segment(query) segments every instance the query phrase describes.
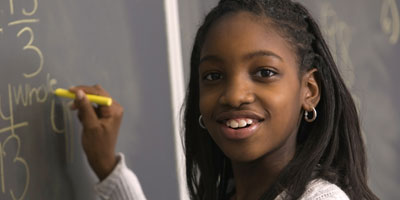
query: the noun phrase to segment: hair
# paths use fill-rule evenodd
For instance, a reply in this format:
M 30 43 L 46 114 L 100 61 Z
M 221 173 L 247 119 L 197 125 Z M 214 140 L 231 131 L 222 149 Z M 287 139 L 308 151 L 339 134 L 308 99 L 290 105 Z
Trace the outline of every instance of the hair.
M 199 104 L 199 88 L 198 69 L 202 47 L 210 27 L 218 20 L 225 15 L 241 12 L 249 12 L 256 16 L 270 20 L 272 24 L 296 52 L 300 74 L 317 67 L 315 74 L 321 92 L 320 100 L 316 108 L 318 112 L 318 117 L 313 123 L 307 123 L 302 119 L 297 135 L 296 153 L 293 158 L 284 168 L 275 182 L 263 195 L 260 199 L 273 199 L 284 190 L 290 199 L 298 199 L 304 193 L 307 183 L 316 178 L 321 178 L 337 185 L 352 199 L 378 199 L 369 188 L 367 184 L 366 156 L 357 111 L 350 93 L 346 87 L 325 41 L 317 24 L 305 7 L 298 3 L 290 0 L 221 0 L 218 5 L 209 12 L 196 35 L 190 61 L 190 77 L 184 109 L 184 143 L 186 159 L 186 167 L 187 183 L 191 198 L 199 200 L 226 199 L 227 183 L 233 176 L 230 163 L 208 133 L 199 126 L 198 119 L 200 115 Z

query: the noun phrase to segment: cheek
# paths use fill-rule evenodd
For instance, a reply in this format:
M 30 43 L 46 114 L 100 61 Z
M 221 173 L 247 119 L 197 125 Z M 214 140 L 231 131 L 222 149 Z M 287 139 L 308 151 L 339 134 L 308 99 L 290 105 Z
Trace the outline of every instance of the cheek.
M 210 113 L 210 111 L 212 111 L 217 101 L 216 95 L 213 95 L 213 93 L 209 91 L 207 91 L 200 89 L 199 100 L 199 106 L 200 112 L 204 117 L 208 117 Z
M 200 114 L 204 116 L 206 112 L 207 108 L 207 106 L 206 102 L 207 102 L 205 98 L 200 97 L 199 100 L 199 106 Z
M 205 86 L 200 83 L 199 92 L 199 104 L 201 113 L 204 115 L 203 111 L 206 112 L 213 109 L 218 103 L 219 101 L 219 99 L 224 90 L 224 88 L 223 84 L 216 84 L 211 86 L 209 85 Z
M 280 92 L 265 93 L 263 97 L 265 100 L 263 103 L 265 109 L 269 112 L 269 116 L 272 123 L 271 125 L 279 132 L 287 133 L 292 132 L 291 130 L 296 127 L 298 119 L 299 114 L 301 110 L 301 102 L 299 92 L 299 90 L 295 90 L 296 87 L 292 87 L 290 88 L 286 87 L 284 88 L 279 88 Z

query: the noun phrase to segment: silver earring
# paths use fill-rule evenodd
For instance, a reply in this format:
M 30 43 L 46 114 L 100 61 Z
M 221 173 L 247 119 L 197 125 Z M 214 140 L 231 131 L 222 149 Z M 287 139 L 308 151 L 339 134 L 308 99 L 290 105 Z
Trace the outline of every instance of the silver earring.
M 309 111 L 305 111 L 304 116 L 305 121 L 310 122 L 316 121 L 315 120 L 317 116 L 317 112 L 315 108 L 313 107 L 312 113 L 313 112 L 312 118 L 310 118 L 308 117 L 309 113 Z
M 202 115 L 199 116 L 199 121 L 198 119 L 200 127 L 204 129 L 206 129 L 206 128 L 202 120 Z

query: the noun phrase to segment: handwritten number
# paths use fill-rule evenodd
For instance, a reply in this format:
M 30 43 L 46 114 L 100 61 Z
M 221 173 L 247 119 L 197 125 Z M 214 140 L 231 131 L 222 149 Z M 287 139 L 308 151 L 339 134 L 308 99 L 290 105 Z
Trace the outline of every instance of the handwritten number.
M 10 14 L 13 15 L 14 13 L 14 1 L 13 0 L 9 0 L 10 10 Z
M 26 175 L 25 185 L 24 190 L 19 198 L 16 198 L 14 193 L 12 189 L 10 189 L 10 194 L 13 200 L 20 200 L 24 199 L 25 196 L 29 185 L 29 181 L 30 177 L 29 167 L 26 161 L 26 160 L 19 156 L 20 151 L 21 147 L 21 144 L 19 136 L 13 134 L 6 138 L 6 139 L 3 144 L 3 150 L 6 148 L 4 148 L 9 141 L 13 139 L 16 140 L 17 144 L 17 151 L 13 160 L 14 164 L 19 163 L 23 165 L 25 169 Z
M 14 162 L 15 163 L 20 163 L 24 166 L 26 174 L 26 178 L 24 190 L 20 197 L 18 198 L 16 198 L 14 193 L 12 189 L 10 189 L 10 193 L 13 200 L 23 200 L 27 192 L 29 184 L 30 178 L 30 174 L 29 167 L 25 159 L 24 159 L 20 157 L 15 157 Z
M 37 0 L 33 0 L 34 6 L 33 4 L 33 8 L 31 12 L 28 12 L 24 9 L 26 8 L 23 8 L 22 13 L 27 16 L 31 16 L 34 15 L 37 10 L 38 6 L 38 4 Z
M 0 166 L 2 190 L 3 193 L 5 193 L 4 171 L 4 158 L 6 155 L 5 151 L 5 147 L 9 141 L 14 140 L 17 142 L 17 150 L 14 158 L 13 159 L 13 163 L 16 164 L 21 164 L 25 169 L 26 176 L 24 189 L 20 197 L 16 197 L 16 196 L 11 188 L 9 191 L 11 196 L 13 200 L 20 200 L 24 199 L 25 196 L 28 189 L 29 184 L 30 180 L 30 173 L 29 166 L 25 159 L 21 157 L 20 156 L 21 142 L 19 136 L 14 134 L 9 135 L 3 143 L 2 145 L 0 142 Z
M 37 10 L 38 6 L 38 2 L 37 0 L 33 0 L 33 6 L 32 11 L 28 12 L 25 8 L 22 9 L 22 13 L 26 16 L 31 16 L 35 14 Z M 9 0 L 10 10 L 10 14 L 13 15 L 15 11 L 14 8 L 14 0 Z
M 43 67 L 43 62 L 44 60 L 43 55 L 40 49 L 32 44 L 34 40 L 34 35 L 32 29 L 29 27 L 24 27 L 24 28 L 20 30 L 17 34 L 17 37 L 20 37 L 24 32 L 28 32 L 30 36 L 30 39 L 27 45 L 23 47 L 23 50 L 31 50 L 35 52 L 36 52 L 40 59 L 40 62 L 38 68 L 37 66 L 37 70 L 29 74 L 27 73 L 23 73 L 23 76 L 26 78 L 31 78 L 35 76 L 41 72 Z

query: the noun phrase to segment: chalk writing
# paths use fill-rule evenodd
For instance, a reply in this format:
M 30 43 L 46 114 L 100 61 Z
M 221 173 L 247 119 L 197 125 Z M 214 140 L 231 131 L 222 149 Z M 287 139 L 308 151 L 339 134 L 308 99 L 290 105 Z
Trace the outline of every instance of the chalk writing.
M 0 121 L 3 125 L 0 128 L 0 134 L 4 140 L 0 142 L 0 186 L 1 190 L 0 194 L 6 195 L 13 200 L 22 200 L 27 197 L 30 183 L 30 169 L 29 162 L 20 153 L 24 146 L 22 140 L 19 135 L 21 129 L 27 129 L 30 125 L 29 120 L 23 121 L 16 121 L 15 117 L 14 108 L 18 107 L 23 109 L 40 104 L 50 107 L 50 112 L 48 118 L 44 118 L 50 120 L 51 130 L 54 134 L 64 134 L 65 140 L 65 150 L 67 161 L 72 161 L 73 157 L 73 136 L 68 129 L 71 125 L 72 114 L 63 101 L 58 105 L 52 94 L 58 81 L 47 74 L 45 82 L 34 85 L 30 83 L 7 84 L 7 95 L 0 94 Z M 34 79 L 43 73 L 44 61 L 44 56 L 41 50 L 35 43 L 35 35 L 31 26 L 40 22 L 40 19 L 34 17 L 38 7 L 38 0 L 25 1 L 21 4 L 15 5 L 13 0 L 9 0 L 9 14 L 19 16 L 22 14 L 22 18 L 9 21 L 5 27 L 0 27 L 0 35 L 7 35 L 3 32 L 8 31 L 8 27 L 17 27 L 16 38 L 20 40 L 27 40 L 22 46 L 20 50 L 29 54 L 36 56 L 32 59 L 33 63 L 29 68 L 20 74 L 25 81 Z M 23 169 L 23 171 L 18 170 L 18 176 L 25 180 L 17 182 L 19 185 L 23 184 L 23 190 L 17 190 L 7 182 L 7 176 L 15 176 L 10 169 Z M 62 123 L 55 123 L 61 120 L 55 116 L 62 116 Z
M 2 131 L 10 131 L 11 133 L 4 141 L 2 144 L 0 142 L 0 173 L 2 193 L 6 193 L 5 184 L 5 178 L 4 157 L 6 156 L 5 147 L 9 141 L 13 139 L 17 141 L 17 150 L 15 156 L 13 160 L 14 164 L 19 163 L 23 165 L 25 169 L 26 173 L 25 185 L 23 193 L 17 198 L 12 189 L 9 190 L 10 195 L 13 200 L 19 199 L 17 200 L 23 199 L 27 191 L 29 184 L 29 166 L 25 159 L 20 156 L 21 142 L 19 137 L 15 132 L 17 128 L 21 128 L 25 126 L 28 126 L 28 122 L 23 122 L 16 125 L 14 121 L 14 111 L 13 107 L 14 107 L 12 99 L 12 91 L 10 83 L 8 86 L 8 98 L 9 104 L 8 108 L 9 116 L 5 115 L 2 109 L 0 109 L 0 117 L 4 120 L 9 121 L 10 126 L 2 129 Z M 2 108 L 1 104 L 0 108 Z
M 383 0 L 382 6 L 381 9 L 380 21 L 383 32 L 389 36 L 389 42 L 394 45 L 398 42 L 400 35 L 400 21 L 399 12 L 397 4 L 395 0 Z
M 10 14 L 13 15 L 14 13 L 14 0 L 9 0 Z
M 0 163 L 3 164 L 4 162 L 3 160 L 6 155 L 5 148 L 9 141 L 14 140 L 17 142 L 17 150 L 13 158 L 13 163 L 16 164 L 21 164 L 25 169 L 26 176 L 24 189 L 22 193 L 19 197 L 18 196 L 17 198 L 12 189 L 8 190 L 13 200 L 17 200 L 16 199 L 20 200 L 24 199 L 25 196 L 28 189 L 30 176 L 30 173 L 28 164 L 24 158 L 20 157 L 21 142 L 19 136 L 15 134 L 12 134 L 6 138 L 2 145 L 0 143 L 0 157 L 1 161 Z M 2 172 L 1 176 L 2 188 L 2 192 L 5 193 L 4 180 L 4 175 L 5 177 L 4 171 L 4 167 L 2 164 L 1 169 L 2 167 L 1 172 Z
M 23 73 L 24 77 L 29 78 L 33 77 L 40 73 L 43 67 L 43 64 L 44 60 L 43 55 L 40 49 L 32 44 L 34 40 L 34 34 L 31 28 L 29 27 L 24 27 L 24 28 L 20 30 L 17 34 L 17 37 L 19 37 L 25 32 L 26 32 L 30 35 L 30 39 L 28 43 L 23 48 L 23 50 L 31 50 L 37 53 L 38 56 L 40 60 L 38 61 L 40 61 L 39 65 L 35 71 L 31 73 Z
M 25 84 L 25 85 L 20 84 L 17 86 L 12 86 L 13 95 L 15 100 L 16 105 L 21 105 L 25 107 L 32 105 L 35 102 L 40 103 L 44 103 L 48 98 L 49 93 L 54 90 L 53 89 L 53 84 L 54 86 L 56 82 L 54 83 L 55 79 L 51 79 L 49 74 L 47 74 L 47 80 L 46 84 L 43 84 L 37 87 L 33 87 L 29 84 Z
M 73 159 L 73 147 L 72 149 L 73 134 L 71 134 L 71 131 L 67 130 L 67 128 L 72 126 L 71 123 L 72 121 L 71 116 L 72 116 L 71 112 L 67 107 L 64 102 L 61 103 L 61 107 L 63 110 L 62 114 L 63 112 L 64 123 L 62 128 L 58 127 L 57 127 L 55 119 L 56 113 L 56 106 L 55 99 L 51 99 L 51 111 L 50 118 L 52 130 L 57 134 L 64 134 L 66 143 L 65 147 L 66 157 L 67 155 L 67 160 L 71 162 Z
M 35 14 L 37 10 L 38 6 L 38 2 L 37 0 L 33 0 L 33 6 L 32 11 L 29 12 L 25 10 L 25 8 L 22 9 L 22 13 L 27 16 L 31 16 Z
M 21 24 L 32 23 L 37 23 L 41 20 L 37 19 L 21 19 L 23 20 L 19 20 L 13 21 L 8 23 L 8 26 L 12 26 Z
M 5 133 L 11 133 L 2 144 L 0 140 L 0 180 L 2 192 L 6 192 L 5 174 L 4 158 L 6 155 L 5 147 L 11 139 L 17 141 L 17 151 L 13 160 L 14 164 L 22 165 L 25 169 L 26 173 L 24 191 L 19 195 L 15 194 L 12 188 L 8 191 L 12 199 L 24 199 L 29 186 L 30 173 L 29 169 L 29 165 L 24 158 L 21 157 L 19 153 L 23 145 L 22 144 L 16 130 L 25 127 L 29 127 L 29 123 L 27 121 L 16 123 L 15 120 L 14 106 L 18 106 L 27 107 L 33 105 L 33 104 L 44 103 L 48 100 L 50 95 L 48 95 L 54 91 L 54 85 L 58 82 L 49 76 L 51 74 L 47 74 L 47 82 L 37 87 L 33 87 L 26 83 L 24 88 L 21 84 L 14 86 L 8 83 L 8 102 L 4 102 L 2 97 L 0 94 L 0 118 L 4 121 L 6 121 L 10 124 L 6 127 L 0 128 L 0 134 Z M 51 101 L 51 110 L 50 117 L 53 131 L 57 134 L 65 134 L 65 148 L 67 159 L 68 161 L 72 161 L 73 157 L 72 147 L 72 134 L 68 133 L 67 127 L 71 126 L 71 114 L 67 106 L 66 107 L 62 101 L 62 108 L 64 127 L 61 129 L 56 127 L 54 119 L 57 113 L 55 111 L 55 101 L 54 97 Z M 8 110 L 2 110 L 5 108 L 2 106 L 8 104 Z
M 352 41 L 352 31 L 349 24 L 341 19 L 337 13 L 332 7 L 330 3 L 323 3 L 321 7 L 321 26 L 327 40 L 334 59 L 336 63 L 340 68 L 346 84 L 349 89 L 353 89 L 355 82 L 355 67 L 353 64 L 350 54 L 350 48 Z M 359 97 L 352 93 L 353 98 L 358 109 L 361 107 L 361 102 Z
M 61 102 L 61 107 L 63 115 L 63 121 L 64 123 L 62 128 L 56 126 L 56 103 L 54 97 L 51 101 L 51 105 L 50 118 L 52 131 L 56 133 L 57 134 L 64 134 L 65 138 L 65 144 L 66 142 L 65 148 L 66 156 L 68 161 L 72 162 L 73 158 L 73 147 L 72 149 L 73 141 L 73 136 L 72 132 L 67 129 L 72 126 L 72 114 L 69 108 L 65 105 L 65 101 Z M 55 79 L 50 79 L 50 77 L 48 73 L 47 84 L 48 90 L 53 92 L 55 89 L 53 86 L 57 84 L 57 80 Z
M 336 63 L 343 69 L 344 67 L 348 68 L 344 74 L 347 86 L 351 88 L 353 86 L 355 77 L 354 72 L 354 68 L 349 52 L 350 45 L 352 41 L 352 36 L 350 27 L 345 21 L 341 20 L 336 12 L 329 3 L 324 3 L 321 8 L 321 25 L 326 37 L 329 44 L 330 49 L 333 55 L 332 55 Z
M 14 124 L 13 126 L 9 127 L 7 127 L 0 129 L 0 133 L 8 132 L 12 130 L 13 130 L 26 126 L 28 126 L 28 122 L 21 122 L 23 123 Z
M 31 11 L 29 12 L 24 8 L 22 8 L 22 14 L 26 16 L 31 16 L 35 14 L 38 8 L 38 2 L 37 0 L 33 0 L 33 7 Z M 14 15 L 15 12 L 14 7 L 15 9 L 14 4 L 14 0 L 9 0 L 10 14 L 13 15 Z

